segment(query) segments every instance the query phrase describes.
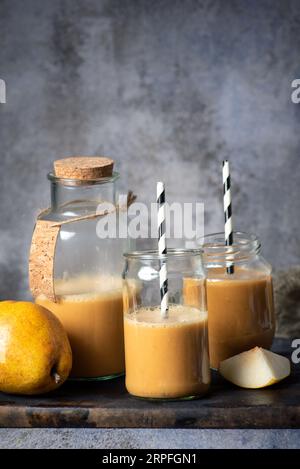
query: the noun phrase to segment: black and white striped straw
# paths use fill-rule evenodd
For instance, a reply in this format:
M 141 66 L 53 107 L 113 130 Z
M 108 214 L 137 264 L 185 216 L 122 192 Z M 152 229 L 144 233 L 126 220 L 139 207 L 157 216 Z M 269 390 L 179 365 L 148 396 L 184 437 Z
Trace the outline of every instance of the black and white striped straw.
M 158 249 L 159 255 L 167 255 L 166 236 L 166 227 L 165 204 L 165 187 L 163 182 L 157 182 L 157 205 L 158 209 L 157 213 L 158 223 Z M 167 261 L 160 261 L 160 269 L 159 273 L 160 283 L 161 309 L 161 314 L 164 318 L 168 317 L 168 289 L 167 266 Z
M 225 228 L 225 242 L 226 246 L 231 246 L 233 243 L 233 236 L 232 213 L 231 190 L 231 182 L 229 164 L 228 160 L 223 160 L 223 198 L 224 206 Z M 227 274 L 234 274 L 234 267 L 231 263 L 227 268 Z

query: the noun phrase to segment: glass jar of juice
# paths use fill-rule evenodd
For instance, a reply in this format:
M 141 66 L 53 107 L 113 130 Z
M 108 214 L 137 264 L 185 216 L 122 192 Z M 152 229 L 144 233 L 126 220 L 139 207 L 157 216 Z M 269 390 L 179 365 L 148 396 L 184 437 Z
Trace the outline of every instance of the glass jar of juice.
M 155 399 L 189 399 L 199 397 L 207 392 L 210 384 L 210 374 L 208 350 L 207 316 L 205 282 L 202 266 L 201 250 L 171 250 L 165 255 L 160 255 L 155 251 L 134 252 L 125 254 L 124 285 L 124 327 L 125 341 L 126 387 L 129 393 L 137 397 Z M 159 273 L 162 263 L 167 263 L 168 277 L 169 309 L 166 315 L 162 314 L 160 303 L 160 286 Z M 189 297 L 185 294 L 185 282 L 197 282 L 197 289 L 192 288 Z
M 70 377 L 78 379 L 108 379 L 124 373 L 123 305 L 122 298 L 122 275 L 124 242 L 116 236 L 106 237 L 101 234 L 100 221 L 105 223 L 110 216 L 115 216 L 113 223 L 118 221 L 115 210 L 117 206 L 116 193 L 116 182 L 120 176 L 112 170 L 114 161 L 99 157 L 73 157 L 55 161 L 54 171 L 48 175 L 51 187 L 51 208 L 43 212 L 38 218 L 33 238 L 30 259 L 30 287 L 36 302 L 52 311 L 60 320 L 68 334 L 73 354 L 73 366 Z
M 232 246 L 224 246 L 224 233 L 211 234 L 203 238 L 204 264 L 207 270 L 207 294 L 210 359 L 211 367 L 217 369 L 221 361 L 239 353 L 258 346 L 268 349 L 271 347 L 275 331 L 275 322 L 272 281 L 271 266 L 261 255 L 261 245 L 259 239 L 254 235 L 241 232 L 234 232 L 233 238 L 234 242 Z

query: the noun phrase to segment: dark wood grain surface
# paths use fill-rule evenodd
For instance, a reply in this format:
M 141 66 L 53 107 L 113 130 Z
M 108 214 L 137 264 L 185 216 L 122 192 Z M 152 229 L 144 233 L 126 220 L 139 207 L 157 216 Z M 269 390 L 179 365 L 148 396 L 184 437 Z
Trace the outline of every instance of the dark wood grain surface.
M 198 400 L 177 402 L 156 402 L 141 400 L 129 396 L 125 390 L 123 377 L 105 382 L 68 382 L 56 392 L 45 396 L 33 397 L 24 397 L 0 394 L 0 427 L 48 427 L 133 428 L 285 428 L 300 428 L 300 364 L 292 366 L 292 373 L 289 378 L 271 387 L 259 390 L 247 390 L 236 387 L 227 382 L 214 371 L 211 392 L 206 397 Z M 290 357 L 292 352 L 291 341 L 276 340 L 272 350 Z

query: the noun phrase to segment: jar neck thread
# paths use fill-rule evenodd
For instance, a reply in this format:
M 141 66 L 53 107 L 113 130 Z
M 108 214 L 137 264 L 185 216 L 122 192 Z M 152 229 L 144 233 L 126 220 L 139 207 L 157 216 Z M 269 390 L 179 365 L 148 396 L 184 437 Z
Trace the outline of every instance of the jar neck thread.
M 260 254 L 261 246 L 259 239 L 253 234 L 249 234 L 242 232 L 234 232 L 233 237 L 234 241 L 232 246 L 226 246 L 224 240 L 224 232 L 204 236 L 200 241 L 204 256 L 204 261 L 206 265 L 217 266 L 226 266 L 229 262 L 238 263 L 246 262 Z

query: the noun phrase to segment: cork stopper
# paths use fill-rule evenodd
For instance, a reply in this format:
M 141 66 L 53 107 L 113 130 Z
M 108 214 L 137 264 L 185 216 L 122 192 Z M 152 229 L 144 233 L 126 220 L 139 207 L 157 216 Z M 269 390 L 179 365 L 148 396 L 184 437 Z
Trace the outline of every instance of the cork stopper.
M 62 159 L 56 160 L 54 163 L 54 172 L 55 176 L 62 178 L 82 180 L 92 180 L 99 179 L 107 177 L 111 177 L 113 172 L 114 160 L 104 157 L 100 157 L 96 156 L 92 157 L 88 156 L 73 156 Z

